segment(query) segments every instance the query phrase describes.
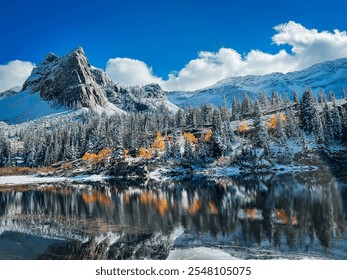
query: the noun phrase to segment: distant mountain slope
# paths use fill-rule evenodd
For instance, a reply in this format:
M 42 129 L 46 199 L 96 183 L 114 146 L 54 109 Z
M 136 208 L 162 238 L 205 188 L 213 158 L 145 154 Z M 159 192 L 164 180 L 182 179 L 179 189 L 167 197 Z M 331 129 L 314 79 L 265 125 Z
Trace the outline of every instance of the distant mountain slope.
M 50 101 L 43 100 L 37 92 L 33 94 L 28 91 L 22 91 L 16 95 L 12 95 L 0 101 L 1 110 L 0 111 L 0 120 L 5 122 L 9 124 L 14 124 L 32 120 L 49 115 L 56 114 L 68 113 L 74 110 L 61 106 L 53 105 L 54 104 Z
M 313 91 L 317 92 L 321 90 L 326 92 L 333 91 L 336 96 L 340 96 L 344 87 L 347 89 L 347 59 L 343 58 L 332 61 L 329 61 L 314 65 L 302 71 L 291 72 L 286 74 L 278 73 L 274 73 L 266 75 L 253 75 L 236 77 L 232 77 L 221 81 L 212 86 L 199 90 L 191 92 L 167 92 L 168 99 L 173 103 L 181 107 L 195 106 L 203 104 L 207 102 L 217 105 L 222 105 L 224 96 L 230 104 L 232 95 L 241 100 L 244 93 L 248 93 L 251 97 L 255 97 L 263 89 L 269 96 L 274 89 L 281 94 L 287 92 L 290 94 L 296 90 L 300 96 L 306 87 L 309 85 Z
M 80 47 L 63 56 L 59 57 L 52 53 L 48 54 L 44 60 L 36 67 L 20 89 L 16 88 L 0 93 L 0 122 L 3 121 L 12 124 L 23 122 L 58 113 L 69 111 L 75 111 L 83 107 L 98 111 L 109 113 L 120 113 L 130 111 L 154 111 L 163 107 L 174 111 L 178 109 L 175 105 L 169 102 L 159 85 L 152 84 L 143 87 L 123 88 L 112 82 L 110 78 L 100 69 L 91 66 L 82 48 Z

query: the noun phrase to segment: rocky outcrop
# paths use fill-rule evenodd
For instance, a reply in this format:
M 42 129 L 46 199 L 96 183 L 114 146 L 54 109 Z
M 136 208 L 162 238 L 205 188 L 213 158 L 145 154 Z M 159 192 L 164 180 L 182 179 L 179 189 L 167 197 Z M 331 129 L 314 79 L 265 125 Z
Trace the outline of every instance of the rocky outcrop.
M 16 94 L 21 91 L 21 88 L 19 87 L 14 87 L 10 89 L 3 92 L 0 92 L 0 100 L 5 98 Z
M 92 68 L 82 48 L 79 47 L 65 56 L 59 57 L 52 53 L 48 54 L 38 67 L 33 70 L 30 76 L 24 84 L 22 90 L 30 90 L 33 92 L 40 92 L 41 97 L 46 100 L 56 100 L 61 104 L 69 106 L 80 106 L 92 108 L 98 105 L 105 107 L 107 103 L 107 98 L 103 87 L 111 82 L 99 69 Z
M 133 165 L 130 163 L 125 161 L 121 161 L 121 162 L 116 163 L 110 168 L 109 169 L 109 174 L 116 177 L 122 177 L 127 178 L 129 177 L 146 178 L 148 174 L 148 170 L 146 165 L 144 164 L 137 164 Z
M 59 57 L 52 53 L 48 54 L 44 60 L 34 69 L 31 74 L 22 87 L 22 91 L 39 92 L 41 97 L 46 100 L 54 100 L 63 105 L 76 108 L 83 107 L 94 108 L 98 106 L 115 111 L 154 111 L 160 108 L 165 107 L 170 110 L 178 110 L 176 106 L 169 102 L 159 85 L 152 84 L 142 87 L 138 87 L 124 88 L 115 83 L 107 76 L 103 70 L 91 66 L 82 48 L 80 46 L 66 55 Z
M 118 85 L 113 85 L 112 87 L 108 87 L 106 90 L 109 101 L 125 111 L 155 111 L 159 109 L 164 108 L 173 111 L 179 110 L 177 106 L 169 102 L 166 96 L 161 88 L 158 84 L 150 84 L 142 87 L 123 88 Z

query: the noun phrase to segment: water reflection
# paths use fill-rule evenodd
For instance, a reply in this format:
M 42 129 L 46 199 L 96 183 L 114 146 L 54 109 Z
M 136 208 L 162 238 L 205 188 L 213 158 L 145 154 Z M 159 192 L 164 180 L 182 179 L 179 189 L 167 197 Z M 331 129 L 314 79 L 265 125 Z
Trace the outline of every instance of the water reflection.
M 346 230 L 346 190 L 338 187 L 334 179 L 316 174 L 302 174 L 296 175 L 286 174 L 212 179 L 197 177 L 189 180 L 176 182 L 149 182 L 140 188 L 138 182 L 120 182 L 116 181 L 103 184 L 85 185 L 66 185 L 62 184 L 0 189 L 0 258 L 7 258 L 8 251 L 1 250 L 2 245 L 13 233 L 43 238 L 34 242 L 40 243 L 43 239 L 56 241 L 47 245 L 44 250 L 37 254 L 35 258 L 108 259 L 165 259 L 172 248 L 185 248 L 197 246 L 218 247 L 241 258 L 266 258 L 266 254 L 271 258 L 279 255 L 296 258 L 301 254 L 314 255 L 320 258 L 338 258 L 347 259 Z M 260 256 L 256 255 L 261 251 L 267 253 Z M 21 243 L 25 243 L 27 238 L 21 238 Z M 58 244 L 56 240 L 66 240 Z

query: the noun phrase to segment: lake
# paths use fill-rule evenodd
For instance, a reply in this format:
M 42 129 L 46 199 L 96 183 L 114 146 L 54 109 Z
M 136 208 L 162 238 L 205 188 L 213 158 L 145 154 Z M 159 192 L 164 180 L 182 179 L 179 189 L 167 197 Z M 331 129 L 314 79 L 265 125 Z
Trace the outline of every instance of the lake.
M 204 176 L 196 176 L 167 181 L 155 181 L 117 180 L 87 184 L 60 183 L 40 185 L 25 185 L 4 187 L 0 189 L 0 259 L 150 259 L 189 258 L 189 252 L 203 248 L 213 249 L 214 255 L 201 255 L 200 258 L 222 258 L 227 257 L 245 259 L 347 259 L 347 187 L 346 172 L 333 176 L 328 170 L 289 174 L 284 173 L 211 178 Z

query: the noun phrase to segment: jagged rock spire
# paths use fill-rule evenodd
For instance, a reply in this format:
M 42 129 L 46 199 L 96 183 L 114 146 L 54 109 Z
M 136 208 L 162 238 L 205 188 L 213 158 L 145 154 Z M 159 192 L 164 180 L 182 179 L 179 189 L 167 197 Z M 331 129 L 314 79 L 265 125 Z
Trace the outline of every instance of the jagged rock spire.
M 39 66 L 35 68 L 30 76 L 23 85 L 23 90 L 29 90 L 33 92 L 40 92 L 41 97 L 47 100 L 56 100 L 63 105 L 72 106 L 79 104 L 85 107 L 93 108 L 97 105 L 104 107 L 107 103 L 107 98 L 105 92 L 102 87 L 111 82 L 108 78 L 103 77 L 101 73 L 91 67 L 82 47 L 78 47 L 66 55 L 58 58 L 54 53 L 49 53 Z M 93 76 L 97 73 L 97 77 Z M 101 86 L 98 82 L 102 82 Z

